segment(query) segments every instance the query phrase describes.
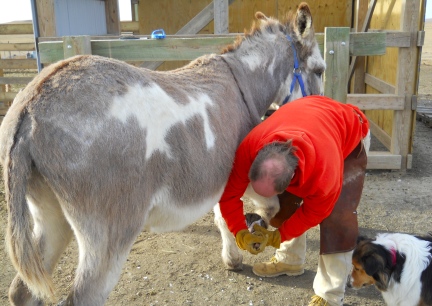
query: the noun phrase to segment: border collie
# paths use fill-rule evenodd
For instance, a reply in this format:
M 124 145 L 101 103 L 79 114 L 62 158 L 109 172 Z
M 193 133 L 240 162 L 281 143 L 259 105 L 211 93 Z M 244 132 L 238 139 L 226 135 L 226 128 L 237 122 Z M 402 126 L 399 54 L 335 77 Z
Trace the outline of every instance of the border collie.
M 422 237 L 398 233 L 386 233 L 382 234 L 378 234 L 374 240 L 366 237 L 359 237 L 357 245 L 353 253 L 353 270 L 348 280 L 348 287 L 359 289 L 368 285 L 375 285 L 377 289 L 381 291 L 383 297 L 387 305 L 396 306 L 432 306 L 432 236 Z

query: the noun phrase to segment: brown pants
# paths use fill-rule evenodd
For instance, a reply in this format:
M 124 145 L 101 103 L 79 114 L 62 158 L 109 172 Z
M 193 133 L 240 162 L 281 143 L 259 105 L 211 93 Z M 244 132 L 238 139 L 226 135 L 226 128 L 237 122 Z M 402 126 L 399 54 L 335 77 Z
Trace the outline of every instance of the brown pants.
M 356 148 L 348 155 L 344 162 L 343 184 L 341 193 L 335 205 L 331 214 L 320 223 L 320 255 L 350 251 L 355 247 L 358 234 L 357 209 L 362 193 L 367 162 L 367 156 L 361 141 Z M 274 227 L 279 228 L 283 222 L 292 216 L 301 203 L 302 199 L 286 191 L 279 196 L 280 208 L 278 213 L 270 220 L 270 224 Z

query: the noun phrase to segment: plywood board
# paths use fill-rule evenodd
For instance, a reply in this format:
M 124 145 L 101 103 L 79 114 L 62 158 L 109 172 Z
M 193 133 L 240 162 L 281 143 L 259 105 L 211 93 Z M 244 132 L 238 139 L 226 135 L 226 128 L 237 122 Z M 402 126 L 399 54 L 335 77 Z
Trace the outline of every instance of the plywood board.
M 140 0 L 138 5 L 139 19 L 139 34 L 144 35 L 149 35 L 155 29 L 163 28 L 167 34 L 173 35 L 191 19 L 209 4 L 211 0 L 160 0 L 156 1 L 150 0 Z M 254 16 L 257 11 L 261 11 L 268 16 L 284 20 L 289 11 L 295 12 L 297 6 L 300 2 L 294 2 L 290 0 L 236 0 L 229 7 L 229 33 L 243 33 L 251 28 L 254 21 Z M 307 2 L 311 10 L 312 16 L 316 16 L 313 21 L 316 32 L 323 33 L 325 27 L 351 27 L 352 1 L 322 0 L 311 0 Z M 184 65 L 188 62 L 181 61 L 177 62 L 165 63 L 158 68 L 160 70 L 170 70 Z M 198 33 L 201 34 L 214 34 L 214 21 L 212 21 Z

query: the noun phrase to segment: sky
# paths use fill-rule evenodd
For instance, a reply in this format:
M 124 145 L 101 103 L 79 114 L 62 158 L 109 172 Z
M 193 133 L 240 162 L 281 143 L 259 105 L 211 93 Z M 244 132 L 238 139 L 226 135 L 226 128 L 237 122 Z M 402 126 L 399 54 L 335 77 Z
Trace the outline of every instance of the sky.
M 0 23 L 4 23 L 12 21 L 32 20 L 31 4 L 31 0 L 0 0 L 0 6 L 2 7 L 0 10 Z M 119 0 L 120 20 L 125 21 L 131 20 L 131 11 L 130 0 Z
M 12 1 L 4 0 L 0 0 L 1 5 L 3 9 L 0 9 L 0 23 L 4 23 L 12 21 L 28 20 L 32 20 L 31 5 L 31 0 L 10 0 Z M 123 21 L 131 20 L 130 0 L 119 0 L 120 20 Z M 426 19 L 432 18 L 432 0 L 426 0 Z

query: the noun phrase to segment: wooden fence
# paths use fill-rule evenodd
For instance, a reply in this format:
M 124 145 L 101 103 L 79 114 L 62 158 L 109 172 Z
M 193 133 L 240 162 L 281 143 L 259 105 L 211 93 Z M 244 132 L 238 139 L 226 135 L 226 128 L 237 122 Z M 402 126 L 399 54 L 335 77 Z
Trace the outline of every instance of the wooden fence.
M 32 57 L 36 48 L 34 39 L 32 21 L 26 22 L 18 22 L 14 23 L 0 24 L 0 117 L 4 116 L 8 108 L 16 95 L 16 87 L 22 87 L 29 83 L 37 73 L 37 63 L 36 58 Z M 133 33 L 138 31 L 138 22 L 127 21 L 129 22 L 121 22 L 121 29 L 122 33 Z M 18 75 L 8 76 L 8 72 L 12 70 L 19 70 Z
M 209 53 L 219 53 L 222 48 L 231 43 L 238 34 L 217 35 L 169 36 L 162 40 L 151 39 L 147 36 L 134 36 L 135 39 L 119 39 L 119 37 L 99 37 L 79 36 L 58 38 L 41 38 L 38 45 L 41 64 L 46 65 L 77 54 L 94 54 L 114 58 L 133 63 L 140 63 L 150 61 L 165 61 L 192 60 L 199 56 Z M 349 28 L 339 28 L 325 28 L 324 33 L 317 33 L 317 39 L 322 53 L 327 64 L 327 69 L 324 74 L 324 81 L 325 95 L 342 102 L 350 103 L 358 106 L 363 110 L 392 110 L 396 112 L 402 112 L 407 110 L 405 96 L 394 93 L 360 94 L 348 94 L 347 82 L 350 72 L 349 57 L 377 55 L 385 55 L 387 47 L 406 47 L 411 45 L 411 34 L 403 32 L 362 32 L 352 33 Z M 402 169 L 402 156 L 399 152 L 381 151 L 371 151 L 368 161 L 368 169 Z M 15 69 L 11 61 L 6 61 L 2 64 L 0 63 L 0 69 Z M 34 59 L 22 63 L 31 63 L 33 69 L 37 66 Z M 375 84 L 380 84 L 380 80 L 376 80 Z M 2 79 L 3 84 L 9 80 Z M 7 97 L 7 92 L 1 98 Z

